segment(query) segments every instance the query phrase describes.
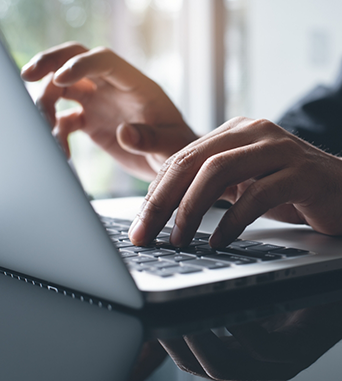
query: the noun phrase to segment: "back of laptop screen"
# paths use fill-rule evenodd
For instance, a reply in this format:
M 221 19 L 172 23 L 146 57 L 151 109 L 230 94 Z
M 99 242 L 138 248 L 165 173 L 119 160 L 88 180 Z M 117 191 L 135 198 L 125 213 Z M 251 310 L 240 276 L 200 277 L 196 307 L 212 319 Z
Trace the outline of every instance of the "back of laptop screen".
M 16 68 L 2 45 L 0 45 L 0 128 L 1 132 L 0 147 L 0 240 L 1 244 L 0 259 L 0 266 L 9 269 L 111 301 L 137 308 L 142 307 L 142 297 L 136 286 L 84 194 L 83 190 L 71 171 L 64 154 L 56 144 L 51 134 L 50 128 L 40 115 L 27 92 Z

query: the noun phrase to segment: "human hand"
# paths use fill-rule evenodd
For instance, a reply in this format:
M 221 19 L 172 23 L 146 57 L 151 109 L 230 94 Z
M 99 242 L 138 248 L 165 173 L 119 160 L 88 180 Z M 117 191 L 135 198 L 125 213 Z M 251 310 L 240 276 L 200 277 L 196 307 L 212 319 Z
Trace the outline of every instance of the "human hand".
M 83 130 L 100 146 L 114 157 L 131 173 L 143 179 L 150 180 L 154 178 L 162 163 L 170 156 L 197 138 L 193 131 L 187 126 L 178 110 L 159 86 L 110 50 L 105 48 L 88 49 L 77 43 L 72 42 L 57 46 L 36 55 L 22 70 L 22 78 L 27 81 L 36 81 L 46 77 L 40 95 L 37 100 L 37 105 L 46 116 L 69 156 L 70 154 L 67 138 L 69 134 L 77 130 Z M 55 103 L 61 98 L 77 101 L 82 106 L 56 115 Z
M 178 207 L 175 223 L 170 240 L 176 246 L 186 246 L 191 240 L 200 224 L 202 217 L 218 198 L 223 198 L 235 204 L 224 214 L 210 240 L 210 245 L 216 248 L 224 247 L 238 237 L 246 227 L 261 215 L 292 223 L 307 223 L 319 232 L 332 235 L 342 235 L 342 159 L 326 153 L 300 139 L 267 120 L 253 120 L 245 118 L 235 118 L 176 153 L 166 161 L 154 182 L 150 186 L 141 211 L 131 226 L 129 234 L 133 243 L 139 246 L 148 244 L 155 237 L 172 215 L 173 211 Z
M 231 327 L 227 327 L 232 336 L 217 337 L 212 331 L 189 335 L 180 338 L 159 340 L 160 342 L 178 367 L 182 370 L 201 377 L 213 380 L 284 380 L 291 379 L 297 374 L 311 365 L 342 338 L 341 323 L 342 303 L 338 302 L 327 305 L 305 309 L 257 322 Z

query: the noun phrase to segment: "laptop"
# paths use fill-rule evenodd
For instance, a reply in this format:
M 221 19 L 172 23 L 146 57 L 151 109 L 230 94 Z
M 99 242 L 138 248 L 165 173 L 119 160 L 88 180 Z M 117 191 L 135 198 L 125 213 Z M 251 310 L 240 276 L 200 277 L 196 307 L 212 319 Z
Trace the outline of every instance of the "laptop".
M 171 230 L 167 227 L 149 248 L 136 248 L 127 239 L 126 233 L 130 222 L 125 218 L 113 219 L 109 216 L 101 217 L 95 212 L 69 165 L 64 154 L 52 136 L 50 127 L 36 108 L 21 79 L 18 70 L 2 43 L 0 49 L 0 107 L 1 111 L 0 170 L 1 185 L 0 190 L 0 270 L 4 274 L 41 287 L 111 309 L 114 303 L 139 310 L 147 303 L 155 304 L 181 300 L 284 280 L 342 268 L 342 239 L 328 237 L 315 233 L 308 227 L 277 225 L 273 228 L 263 228 L 263 220 L 247 230 L 232 246 L 221 252 L 212 252 L 206 241 L 209 234 L 197 233 L 190 247 L 180 250 L 170 247 L 167 236 Z M 210 233 L 215 226 L 207 226 L 205 230 Z

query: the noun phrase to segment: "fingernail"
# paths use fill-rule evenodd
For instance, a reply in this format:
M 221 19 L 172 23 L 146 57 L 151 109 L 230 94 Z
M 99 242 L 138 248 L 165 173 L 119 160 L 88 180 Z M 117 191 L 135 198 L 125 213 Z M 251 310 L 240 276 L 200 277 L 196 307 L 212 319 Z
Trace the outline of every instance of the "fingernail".
M 209 243 L 211 247 L 216 248 L 221 247 L 223 238 L 221 230 L 219 227 L 217 227 L 214 232 L 211 236 L 209 240 Z
M 135 226 L 139 220 L 139 219 L 140 218 L 136 217 L 135 218 L 130 226 L 128 233 L 130 235 L 132 232 Z
M 182 233 L 178 226 L 175 224 L 172 230 L 170 237 L 170 241 L 174 246 L 179 247 L 182 245 Z
M 37 66 L 37 61 L 35 60 L 31 60 L 22 67 L 21 72 L 22 75 L 27 74 L 25 73 L 30 72 L 34 70 Z
M 126 124 L 125 126 L 127 133 L 128 131 L 129 139 L 130 141 L 133 146 L 137 146 L 139 143 L 141 139 L 141 136 L 139 131 L 135 126 L 128 124 Z
M 141 220 L 137 217 L 133 222 L 129 230 L 128 234 L 132 242 L 133 242 L 133 240 L 136 245 L 141 245 L 143 244 L 146 237 L 146 230 L 145 226 Z
M 55 72 L 54 76 L 54 80 L 55 79 L 61 75 L 69 69 L 69 68 L 64 65 L 65 66 L 63 66 Z

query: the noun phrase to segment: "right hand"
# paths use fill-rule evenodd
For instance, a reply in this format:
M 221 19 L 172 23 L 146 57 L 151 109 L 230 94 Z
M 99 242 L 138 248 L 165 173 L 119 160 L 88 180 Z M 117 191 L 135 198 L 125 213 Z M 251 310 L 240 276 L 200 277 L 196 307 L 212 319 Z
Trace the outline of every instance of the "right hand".
M 318 232 L 330 235 L 342 236 L 342 216 L 341 212 L 342 198 L 342 158 L 330 155 L 293 135 L 271 122 L 263 119 L 234 118 L 208 134 L 192 143 L 168 159 L 156 178 L 150 186 L 142 208 L 130 228 L 129 237 L 136 246 L 146 246 L 157 236 L 177 208 L 175 222 L 170 239 L 173 246 L 183 247 L 188 246 L 201 223 L 202 218 L 215 201 L 222 198 L 233 204 L 223 216 L 210 239 L 210 245 L 214 248 L 224 248 L 239 236 L 246 227 L 262 215 L 283 222 L 309 225 Z
M 68 155 L 70 154 L 67 138 L 69 134 L 77 130 L 83 130 L 100 146 L 120 162 L 129 172 L 145 180 L 152 180 L 164 161 L 170 156 L 197 138 L 194 132 L 187 126 L 180 113 L 160 87 L 154 82 L 107 48 L 97 48 L 89 50 L 77 43 L 66 43 L 37 54 L 22 70 L 22 78 L 27 81 L 36 81 L 46 77 L 37 104 L 40 109 L 47 117 L 58 136 Z M 56 115 L 55 104 L 61 98 L 77 101 L 82 108 L 69 110 Z

